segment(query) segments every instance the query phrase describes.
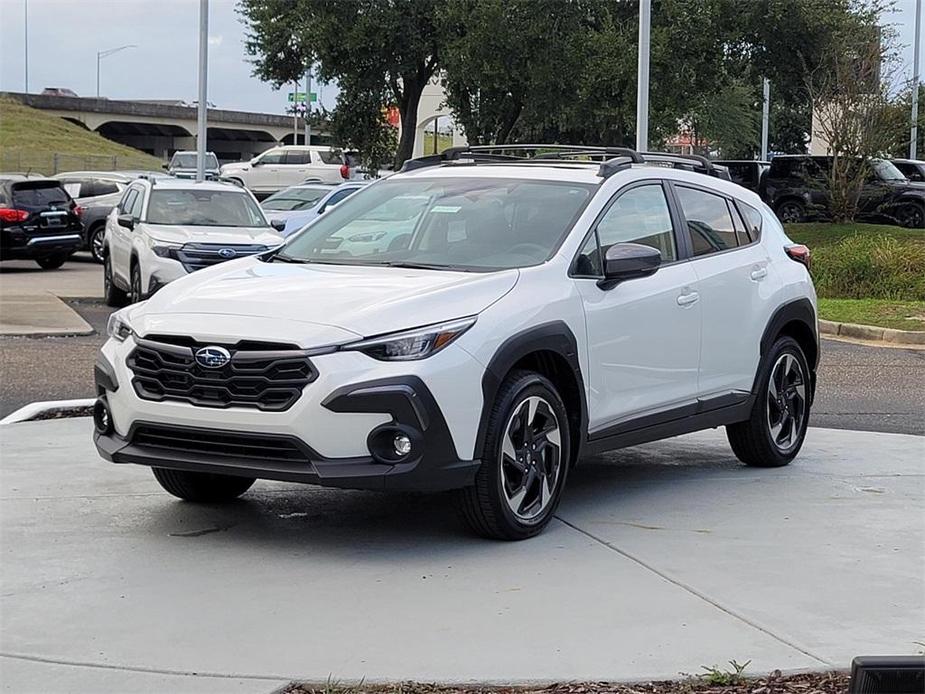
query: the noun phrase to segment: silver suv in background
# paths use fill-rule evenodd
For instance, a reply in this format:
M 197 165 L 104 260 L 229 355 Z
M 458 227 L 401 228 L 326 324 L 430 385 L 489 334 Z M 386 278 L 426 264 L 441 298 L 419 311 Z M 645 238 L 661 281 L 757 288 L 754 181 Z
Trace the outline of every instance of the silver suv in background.
M 197 152 L 193 151 L 177 151 L 173 155 L 169 163 L 163 166 L 169 174 L 178 178 L 195 179 L 197 171 Z M 217 156 L 212 152 L 207 152 L 205 156 L 205 178 L 208 180 L 218 180 L 220 173 L 220 165 Z
M 259 197 L 264 197 L 289 187 L 308 181 L 336 184 L 349 179 L 351 175 L 350 168 L 342 151 L 325 146 L 313 145 L 309 146 L 286 146 L 274 147 L 246 162 L 227 164 L 221 167 L 221 178 L 246 187 Z

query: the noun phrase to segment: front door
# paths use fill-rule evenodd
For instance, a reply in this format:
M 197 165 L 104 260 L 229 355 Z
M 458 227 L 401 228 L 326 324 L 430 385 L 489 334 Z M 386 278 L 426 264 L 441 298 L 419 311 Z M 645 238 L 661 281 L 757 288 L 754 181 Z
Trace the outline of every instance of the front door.
M 620 191 L 599 220 L 576 263 L 576 282 L 583 300 L 587 329 L 589 368 L 589 431 L 592 436 L 629 420 L 691 404 L 696 401 L 701 337 L 701 313 L 696 275 L 688 262 L 679 261 L 677 238 L 663 182 L 643 181 Z M 653 246 L 661 252 L 663 265 L 651 276 L 624 282 L 608 289 L 601 289 L 597 280 L 601 274 L 601 259 L 612 244 L 630 242 Z

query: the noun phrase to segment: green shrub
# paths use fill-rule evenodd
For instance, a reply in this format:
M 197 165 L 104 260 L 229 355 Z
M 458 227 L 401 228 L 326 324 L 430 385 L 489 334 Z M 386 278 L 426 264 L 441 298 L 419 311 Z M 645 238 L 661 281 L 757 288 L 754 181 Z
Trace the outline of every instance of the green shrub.
M 925 244 L 909 240 L 900 240 L 884 235 L 852 235 L 832 245 L 820 247 L 813 254 L 813 278 L 819 296 L 829 298 L 866 298 L 900 300 L 925 300 Z

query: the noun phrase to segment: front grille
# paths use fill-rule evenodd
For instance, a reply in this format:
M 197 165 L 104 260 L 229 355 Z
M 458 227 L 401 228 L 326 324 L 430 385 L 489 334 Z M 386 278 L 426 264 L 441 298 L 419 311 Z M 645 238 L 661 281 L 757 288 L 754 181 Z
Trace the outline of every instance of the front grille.
M 128 357 L 127 364 L 134 374 L 132 382 L 135 391 L 142 399 L 156 401 L 170 400 L 187 402 L 197 406 L 221 408 L 248 407 L 266 411 L 285 411 L 294 404 L 307 384 L 315 380 L 318 374 L 305 352 L 293 346 L 247 341 L 232 345 L 208 344 L 223 347 L 229 351 L 231 358 L 227 364 L 218 368 L 205 368 L 194 359 L 196 351 L 207 345 L 184 339 L 165 341 L 138 338 L 137 346 Z
M 173 427 L 144 424 L 135 428 L 131 438 L 132 445 L 140 446 L 181 455 L 207 455 L 225 459 L 295 463 L 310 463 L 309 457 L 292 438 L 286 437 Z
M 171 257 L 181 262 L 186 272 L 192 272 L 236 258 L 254 255 L 268 250 L 266 246 L 257 244 L 244 245 L 240 244 L 222 244 L 188 243 L 177 249 L 171 249 Z

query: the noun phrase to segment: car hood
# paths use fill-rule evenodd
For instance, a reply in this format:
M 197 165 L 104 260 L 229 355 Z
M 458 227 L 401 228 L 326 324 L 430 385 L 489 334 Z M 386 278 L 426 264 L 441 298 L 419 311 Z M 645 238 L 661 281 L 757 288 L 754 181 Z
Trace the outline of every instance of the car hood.
M 921 197 L 925 196 L 925 183 L 921 182 L 907 181 L 893 181 L 891 180 L 886 183 L 898 193 L 907 194 L 912 194 L 917 197 Z
M 244 171 L 249 170 L 251 166 L 250 162 L 235 162 L 231 163 L 225 164 L 220 167 L 220 172 L 224 173 L 231 171 Z
M 271 248 L 283 244 L 283 238 L 279 233 L 269 227 L 255 227 L 251 228 L 243 227 L 164 225 L 163 225 L 157 225 L 145 224 L 146 234 L 157 242 L 182 244 L 189 243 L 229 244 L 260 244 Z
M 331 329 L 345 331 L 352 337 L 377 335 L 477 314 L 508 293 L 517 282 L 519 270 L 482 273 L 340 265 L 275 263 L 247 257 L 194 273 L 166 286 L 148 301 L 143 312 L 145 321 L 156 319 L 170 325 L 172 321 L 181 322 L 184 314 L 206 314 L 204 326 L 218 316 L 232 317 L 234 325 L 243 326 L 249 337 L 275 335 L 275 339 L 298 335 L 302 347 L 315 347 L 343 340 L 332 340 Z M 327 326 L 321 332 L 312 326 Z

